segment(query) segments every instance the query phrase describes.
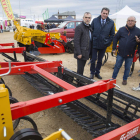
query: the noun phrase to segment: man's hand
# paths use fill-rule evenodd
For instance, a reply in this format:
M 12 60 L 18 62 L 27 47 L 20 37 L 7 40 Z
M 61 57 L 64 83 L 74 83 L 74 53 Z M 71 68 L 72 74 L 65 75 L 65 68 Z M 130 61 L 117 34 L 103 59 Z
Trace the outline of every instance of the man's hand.
M 82 57 L 82 55 L 78 55 L 77 58 L 81 59 Z
M 139 40 L 138 36 L 134 36 L 136 37 L 136 40 L 139 44 L 140 42 L 140 38 Z

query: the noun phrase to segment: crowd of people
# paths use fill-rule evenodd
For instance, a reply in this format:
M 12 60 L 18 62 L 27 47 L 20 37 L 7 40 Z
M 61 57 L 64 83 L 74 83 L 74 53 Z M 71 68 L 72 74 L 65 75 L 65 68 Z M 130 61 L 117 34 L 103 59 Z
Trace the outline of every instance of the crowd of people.
M 45 24 L 39 24 L 37 25 L 37 29 L 42 30 L 47 30 L 51 29 L 56 28 L 60 25 L 59 24 L 49 23 Z
M 96 18 L 94 18 L 90 26 L 90 22 L 92 17 L 90 12 L 85 12 L 83 18 L 83 22 L 79 25 L 77 26 L 75 30 L 74 43 L 75 50 L 74 51 L 74 56 L 77 60 L 77 73 L 83 75 L 84 69 L 86 62 L 89 58 L 91 59 L 90 74 L 90 78 L 94 80 L 94 76 L 98 78 L 98 79 L 102 79 L 101 74 L 100 76 L 100 71 L 102 64 L 102 60 L 105 53 L 107 47 L 110 46 L 110 45 L 113 40 L 113 48 L 111 52 L 116 53 L 117 50 L 117 55 L 116 62 L 112 76 L 112 79 L 116 79 L 116 78 L 121 67 L 124 61 L 125 61 L 125 67 L 124 74 L 122 82 L 122 85 L 126 85 L 130 70 L 133 59 L 137 45 L 138 45 L 138 51 L 136 55 L 139 56 L 140 50 L 140 29 L 136 27 L 136 18 L 133 16 L 128 17 L 125 25 L 118 30 L 116 34 L 115 33 L 115 28 L 114 21 L 109 18 L 108 16 L 110 11 L 109 8 L 104 7 L 101 11 L 101 15 Z M 117 49 L 117 44 L 119 40 L 119 46 Z

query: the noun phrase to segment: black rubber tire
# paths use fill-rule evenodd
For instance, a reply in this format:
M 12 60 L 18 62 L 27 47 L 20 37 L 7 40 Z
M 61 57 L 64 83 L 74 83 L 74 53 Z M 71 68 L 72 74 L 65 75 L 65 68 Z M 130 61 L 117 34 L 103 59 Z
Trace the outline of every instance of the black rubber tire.
M 4 80 L 3 79 L 2 77 L 1 79 L 2 83 L 5 84 Z
M 38 131 L 37 125 L 36 124 L 33 120 L 33 119 L 28 116 L 25 116 L 18 119 L 22 119 L 30 122 L 32 125 L 34 129 L 34 130 Z
M 30 128 L 25 128 L 27 129 L 23 129 L 15 133 L 10 139 L 11 140 L 43 140 L 42 136 L 41 135 L 38 131 L 35 130 Z
M 12 93 L 10 89 L 6 84 L 5 87 L 6 88 L 7 88 L 9 92 L 9 96 L 12 96 Z

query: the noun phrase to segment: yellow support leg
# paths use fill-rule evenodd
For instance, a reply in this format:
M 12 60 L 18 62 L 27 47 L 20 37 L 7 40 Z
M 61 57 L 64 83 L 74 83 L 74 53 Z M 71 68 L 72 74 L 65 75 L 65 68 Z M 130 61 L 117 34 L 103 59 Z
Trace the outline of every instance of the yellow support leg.
M 8 89 L 4 87 L 6 86 L 4 84 L 0 84 L 0 140 L 9 140 L 14 133 L 13 128 L 13 126 L 11 112 L 9 98 L 9 96 Z
M 49 136 L 43 139 L 44 140 L 73 140 L 64 130 L 60 129 L 59 131 L 55 132 Z

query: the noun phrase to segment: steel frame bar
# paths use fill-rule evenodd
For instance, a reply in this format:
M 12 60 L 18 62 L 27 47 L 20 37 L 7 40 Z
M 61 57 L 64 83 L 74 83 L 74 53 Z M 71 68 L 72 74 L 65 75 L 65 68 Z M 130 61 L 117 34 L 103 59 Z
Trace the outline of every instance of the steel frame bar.
M 35 65 L 34 65 L 32 69 L 44 76 L 50 80 L 63 88 L 67 90 L 73 89 L 77 88 L 68 83 L 64 81 L 59 78 L 57 78 L 57 77 L 42 69 Z
M 49 61 L 45 62 L 42 62 L 34 64 L 23 65 L 17 66 L 11 68 L 11 71 L 9 75 L 24 74 L 26 73 L 24 72 L 35 73 L 36 73 L 33 69 L 35 65 L 39 67 L 40 68 L 47 70 L 49 72 L 57 72 L 58 70 L 57 66 L 58 67 L 61 66 L 62 62 L 63 61 L 54 61 L 50 62 Z M 0 74 L 6 73 L 9 69 L 8 67 L 6 68 L 1 68 L 0 70 Z M 21 62 L 16 62 L 19 63 L 21 64 Z M 28 62 L 24 62 L 25 64 Z M 7 64 L 5 64 L 5 65 L 9 65 Z M 3 64 L 4 66 L 4 62 Z
M 43 63 L 41 62 L 11 62 L 11 66 L 19 66 L 32 64 Z M 0 62 L 1 68 L 8 67 L 8 65 L 9 67 L 8 62 Z
M 15 46 L 15 44 L 13 43 L 0 43 L 0 46 Z
M 0 53 L 14 53 L 12 52 L 20 53 L 24 53 L 22 52 L 27 50 L 26 49 L 25 47 L 22 47 L 18 48 L 4 48 L 0 49 Z
M 121 127 L 108 133 L 101 136 L 97 138 L 93 139 L 94 140 L 104 140 L 102 139 L 111 140 L 127 140 L 131 138 L 140 133 L 140 119 L 138 119 Z
M 4 47 L 0 45 L 0 49 L 4 49 Z
M 12 118 L 14 120 L 21 117 L 41 111 L 47 109 L 64 104 L 78 99 L 98 93 L 101 93 L 106 91 L 115 87 L 114 85 L 116 82 L 116 80 L 111 80 L 111 82 L 109 78 L 109 80 L 104 80 L 96 82 L 93 84 L 88 85 L 83 87 L 81 87 L 74 89 L 69 90 L 55 94 L 44 97 L 39 98 L 24 102 L 21 102 L 10 105 L 11 106 Z

